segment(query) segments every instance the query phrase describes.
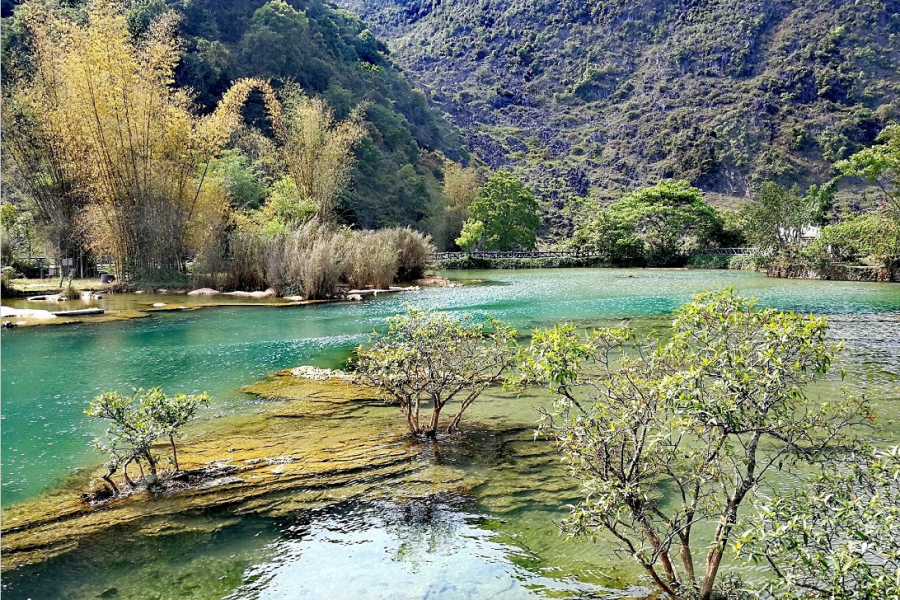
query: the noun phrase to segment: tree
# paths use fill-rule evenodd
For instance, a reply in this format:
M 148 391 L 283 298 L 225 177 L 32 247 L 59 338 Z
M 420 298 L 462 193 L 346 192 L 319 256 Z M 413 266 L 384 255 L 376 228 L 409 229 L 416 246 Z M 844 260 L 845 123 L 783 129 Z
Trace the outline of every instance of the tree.
M 644 258 L 644 242 L 634 232 L 631 226 L 618 214 L 596 205 L 591 205 L 586 210 L 584 215 L 579 219 L 572 237 L 567 243 L 569 248 L 578 252 L 594 254 L 600 257 L 603 262 L 615 266 L 630 266 L 641 264 Z
M 865 400 L 849 397 L 842 403 L 820 404 L 806 397 L 805 386 L 827 371 L 839 347 L 826 341 L 826 319 L 758 308 L 754 300 L 741 297 L 730 291 L 700 294 L 676 312 L 667 341 L 638 339 L 629 328 L 601 329 L 582 337 L 571 324 L 536 332 L 522 367 L 522 381 L 538 382 L 551 388 L 560 398 L 552 411 L 542 410 L 540 432 L 554 438 L 572 473 L 584 485 L 584 496 L 562 525 L 570 535 L 608 533 L 621 549 L 640 563 L 661 591 L 676 599 L 697 594 L 700 600 L 710 600 L 723 557 L 738 521 L 739 509 L 772 470 L 792 472 L 799 463 L 818 464 L 829 456 L 826 449 L 852 443 L 852 427 L 869 423 L 871 414 Z M 699 522 L 716 522 L 711 534 L 693 527 Z M 695 566 L 696 552 L 706 548 L 704 564 Z
M 803 228 L 820 222 L 831 201 L 830 186 L 823 188 L 813 187 L 806 196 L 801 197 L 796 187 L 788 190 L 773 182 L 764 182 L 760 187 L 755 202 L 744 206 L 741 211 L 744 221 L 746 238 L 761 251 L 768 250 L 783 252 L 796 247 L 800 242 Z
M 302 44 L 305 32 L 309 29 L 309 20 L 303 11 L 298 11 L 282 0 L 271 0 L 255 10 L 249 27 L 241 41 L 241 54 L 247 71 L 269 77 L 284 79 L 296 76 L 302 70 L 304 55 Z
M 163 436 L 168 437 L 172 451 L 175 470 L 180 470 L 177 455 L 177 451 L 174 439 L 182 435 L 182 428 L 195 419 L 200 406 L 209 406 L 209 398 L 207 394 L 192 395 L 178 394 L 173 397 L 168 397 L 163 394 L 160 388 L 154 388 L 147 392 L 146 401 L 146 408 L 152 421 L 159 425 Z
M 900 124 L 893 124 L 886 127 L 880 134 L 875 145 L 856 153 L 846 160 L 840 162 L 835 165 L 842 175 L 863 178 L 878 185 L 884 195 L 884 203 L 890 207 L 895 215 L 900 214 Z
M 383 334 L 373 334 L 367 346 L 360 346 L 356 351 L 356 368 L 363 380 L 378 388 L 384 400 L 399 404 L 410 432 L 416 436 L 435 437 L 439 429 L 441 412 L 450 401 L 458 400 L 459 410 L 446 426 L 448 433 L 458 428 L 463 412 L 514 362 L 516 354 L 515 330 L 493 319 L 488 319 L 487 325 L 475 322 L 471 314 L 458 319 L 445 313 L 408 307 L 406 313 L 388 319 L 388 331 Z M 431 417 L 424 423 L 420 412 L 428 403 L 431 407 Z
M 467 168 L 446 159 L 444 165 L 444 171 L 443 194 L 445 198 L 432 213 L 429 219 L 429 227 L 433 234 L 437 246 L 443 250 L 451 249 L 462 232 L 463 226 L 469 214 L 469 207 L 476 200 L 480 186 L 480 176 L 477 170 L 471 167 Z
M 103 477 L 118 494 L 118 489 L 111 477 L 119 468 L 123 469 L 125 481 L 134 488 L 134 483 L 129 477 L 127 469 L 131 462 L 146 463 L 150 473 L 149 485 L 156 484 L 158 459 L 152 452 L 153 444 L 162 433 L 160 425 L 151 419 L 145 405 L 146 398 L 144 390 L 135 390 L 131 397 L 125 397 L 116 392 L 105 392 L 96 397 L 85 412 L 89 416 L 110 421 L 110 425 L 106 431 L 105 438 L 95 438 L 94 443 L 97 448 L 108 455 L 107 472 Z
M 884 450 L 867 450 L 845 462 L 842 467 L 816 476 L 810 484 L 789 491 L 765 502 L 758 513 L 750 519 L 750 527 L 737 543 L 742 554 L 771 567 L 776 577 L 764 587 L 771 596 L 787 600 L 833 599 L 838 600 L 897 600 L 900 596 L 900 471 L 900 446 Z
M 690 250 L 705 246 L 723 226 L 716 210 L 703 200 L 702 192 L 683 181 L 665 180 L 656 185 L 636 191 L 610 206 L 611 220 L 631 229 L 632 233 L 644 242 L 643 254 L 647 263 L 656 266 L 667 266 L 683 262 Z M 628 237 L 619 238 L 627 241 Z
M 97 449 L 108 455 L 107 472 L 103 477 L 117 494 L 119 490 L 111 477 L 121 467 L 126 482 L 131 488 L 135 486 L 127 471 L 129 465 L 135 461 L 143 469 L 144 463 L 149 469 L 149 479 L 144 482 L 150 487 L 158 481 L 158 458 L 153 452 L 153 446 L 160 437 L 168 437 L 173 453 L 173 463 L 178 471 L 177 454 L 174 439 L 181 435 L 181 429 L 195 418 L 198 408 L 209 403 L 208 394 L 166 396 L 159 387 L 148 390 L 134 389 L 131 396 L 124 396 L 117 392 L 103 392 L 92 401 L 85 412 L 88 416 L 104 419 L 110 422 L 104 437 L 95 438 L 94 442 Z
M 467 250 L 475 249 L 486 250 L 527 250 L 534 249 L 536 242 L 536 232 L 540 224 L 540 219 L 538 205 L 532 190 L 528 188 L 513 174 L 501 171 L 493 174 L 479 191 L 477 199 L 469 206 L 469 218 L 464 225 L 461 236 L 457 241 L 458 245 Z
M 358 106 L 343 122 L 336 122 L 331 107 L 322 99 L 309 97 L 295 89 L 289 89 L 281 102 L 270 90 L 265 95 L 266 104 L 279 145 L 279 152 L 296 189 L 296 203 L 301 205 L 310 203 L 316 207 L 316 216 L 323 223 L 333 221 L 335 214 L 335 206 L 338 196 L 349 184 L 354 162 L 353 151 L 365 133 L 362 125 L 364 106 Z
M 229 198 L 232 206 L 239 209 L 258 208 L 268 195 L 270 191 L 266 177 L 259 164 L 251 163 L 247 155 L 238 148 L 223 151 L 213 164 L 210 170 L 221 179 L 228 192 Z
M 46 122 L 39 119 L 36 113 L 22 97 L 13 95 L 4 99 L 2 110 L 4 156 L 9 158 L 12 168 L 4 168 L 4 183 L 20 192 L 25 199 L 42 237 L 53 258 L 61 265 L 64 259 L 83 255 L 84 235 L 76 220 L 88 201 L 87 195 L 77 186 L 75 161 L 79 159 L 77 149 L 63 142 L 61 136 L 69 136 L 65 123 Z
M 834 257 L 844 261 L 853 261 L 865 258 L 870 258 L 889 268 L 900 259 L 900 219 L 892 218 L 885 210 L 879 209 L 870 212 L 850 217 L 840 222 L 822 228 L 819 236 L 809 247 L 806 253 L 814 257 Z

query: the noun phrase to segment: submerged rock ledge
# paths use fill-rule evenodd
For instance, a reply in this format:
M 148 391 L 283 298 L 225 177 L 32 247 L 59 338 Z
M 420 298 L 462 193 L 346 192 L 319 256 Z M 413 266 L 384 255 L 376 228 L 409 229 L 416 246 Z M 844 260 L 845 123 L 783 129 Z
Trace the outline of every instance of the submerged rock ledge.
M 100 481 L 99 471 L 80 477 L 68 486 L 3 510 L 2 518 L 3 571 L 45 560 L 75 548 L 85 537 L 113 527 L 133 524 L 136 528 L 147 519 L 158 521 L 168 515 L 196 509 L 229 506 L 235 511 L 287 511 L 356 497 L 375 498 L 386 494 L 388 487 L 380 484 L 385 478 L 402 479 L 428 466 L 417 461 L 419 446 L 408 441 L 393 409 L 375 401 L 372 389 L 337 380 L 315 381 L 293 377 L 286 371 L 247 389 L 259 391 L 261 396 L 282 401 L 263 405 L 263 411 L 253 415 L 215 419 L 208 430 L 182 444 L 178 453 L 185 472 L 177 477 L 197 480 L 196 484 L 160 493 L 141 491 L 95 506 L 80 499 L 79 494 Z M 436 487 L 432 484 L 402 485 L 391 483 L 390 494 L 417 494 L 415 487 Z M 451 480 L 443 479 L 440 486 L 453 485 Z M 203 478 L 203 471 L 216 476 Z

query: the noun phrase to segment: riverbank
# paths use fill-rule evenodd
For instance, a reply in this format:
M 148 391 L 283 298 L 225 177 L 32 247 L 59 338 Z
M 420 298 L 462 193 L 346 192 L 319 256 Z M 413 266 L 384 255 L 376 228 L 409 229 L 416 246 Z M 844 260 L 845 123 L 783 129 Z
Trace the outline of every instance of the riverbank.
M 477 270 L 498 269 L 502 270 L 517 269 L 566 268 L 598 268 L 611 266 L 598 257 L 578 256 L 560 256 L 513 258 L 492 258 L 473 256 L 448 258 L 431 261 L 429 268 L 437 271 L 444 270 Z
M 787 279 L 799 279 L 833 281 L 882 283 L 900 282 L 900 266 L 889 268 L 881 266 L 851 265 L 836 263 L 817 268 L 802 263 L 780 262 L 769 264 L 752 255 L 727 256 L 723 255 L 696 255 L 689 260 L 688 268 L 699 269 L 734 270 L 753 271 L 764 273 L 770 278 Z
M 238 291 L 230 292 L 204 288 L 194 290 L 161 288 L 149 293 L 141 291 L 131 294 L 111 293 L 102 288 L 81 292 L 79 298 L 66 298 L 60 290 L 29 291 L 26 296 L 3 298 L 4 304 L 0 309 L 0 321 L 5 328 L 116 322 L 148 317 L 157 312 L 174 311 L 191 311 L 205 308 L 228 307 L 286 307 L 338 302 L 356 302 L 381 295 L 416 292 L 425 287 L 447 288 L 463 285 L 443 277 L 431 275 L 414 281 L 406 286 L 394 286 L 384 289 L 339 289 L 334 298 L 309 300 L 299 296 L 279 297 L 272 290 L 252 292 Z

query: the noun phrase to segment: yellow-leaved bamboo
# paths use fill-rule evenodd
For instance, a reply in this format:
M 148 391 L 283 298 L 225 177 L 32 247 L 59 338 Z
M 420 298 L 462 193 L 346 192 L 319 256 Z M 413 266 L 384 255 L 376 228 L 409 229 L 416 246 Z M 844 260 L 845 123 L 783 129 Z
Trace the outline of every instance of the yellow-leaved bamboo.
M 203 236 L 199 231 L 227 207 L 215 185 L 209 186 L 208 166 L 240 124 L 240 108 L 253 88 L 267 85 L 255 80 L 236 81 L 210 115 L 198 116 L 192 111 L 190 92 L 174 88 L 174 70 L 179 60 L 178 15 L 170 11 L 160 16 L 139 40 L 131 39 L 122 7 L 111 0 L 93 0 L 85 23 L 76 23 L 49 9 L 30 10 L 26 25 L 33 38 L 35 73 L 16 82 L 13 98 L 41 129 L 75 187 L 89 199 L 82 221 L 90 224 L 89 240 L 98 249 L 109 253 L 122 274 L 153 280 L 183 271 L 191 242 Z

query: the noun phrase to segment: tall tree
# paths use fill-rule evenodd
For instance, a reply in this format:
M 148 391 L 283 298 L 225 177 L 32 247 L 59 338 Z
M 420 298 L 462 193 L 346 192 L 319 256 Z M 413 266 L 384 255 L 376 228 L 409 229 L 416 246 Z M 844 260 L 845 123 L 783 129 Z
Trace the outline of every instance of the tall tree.
M 900 124 L 892 124 L 885 128 L 878 137 L 876 144 L 853 155 L 849 159 L 840 162 L 836 165 L 842 175 L 863 178 L 876 184 L 882 190 L 884 202 L 895 215 L 900 215 Z
M 609 207 L 613 222 L 623 223 L 631 229 L 632 233 L 643 241 L 645 260 L 653 266 L 667 266 L 681 262 L 690 250 L 706 244 L 722 228 L 721 220 L 713 207 L 703 200 L 702 192 L 683 181 L 665 180 L 654 186 L 637 190 Z
M 533 191 L 524 185 L 521 180 L 511 173 L 500 171 L 492 175 L 481 189 L 476 200 L 469 206 L 469 218 L 464 225 L 457 244 L 466 249 L 496 250 L 505 251 L 534 249 L 536 242 L 536 233 L 541 221 L 537 202 Z
M 741 210 L 745 225 L 745 234 L 749 241 L 761 250 L 787 251 L 799 244 L 804 227 L 818 224 L 830 202 L 830 192 L 826 189 L 820 194 L 821 188 L 812 188 L 806 196 L 800 196 L 797 188 L 786 189 L 773 182 L 764 182 L 760 187 L 755 202 L 744 206 Z
M 345 121 L 337 122 L 330 106 L 322 98 L 311 98 L 296 89 L 288 88 L 281 101 L 270 91 L 266 93 L 266 103 L 279 144 L 280 154 L 290 176 L 290 182 L 296 190 L 296 204 L 312 203 L 316 208 L 316 216 L 322 223 L 334 220 L 336 203 L 339 195 L 349 184 L 354 162 L 353 152 L 363 135 L 362 117 L 365 107 L 358 106 Z

